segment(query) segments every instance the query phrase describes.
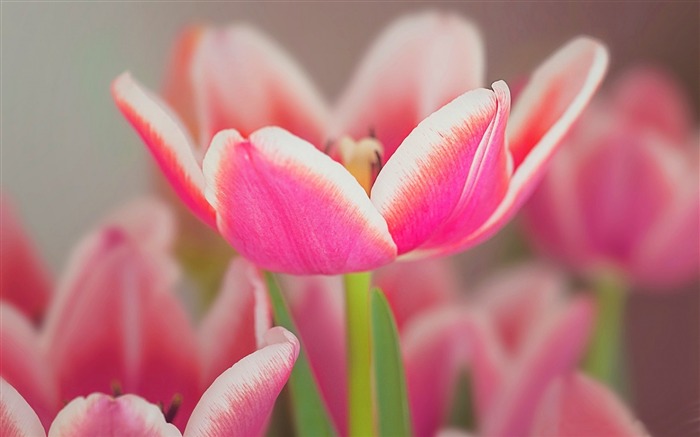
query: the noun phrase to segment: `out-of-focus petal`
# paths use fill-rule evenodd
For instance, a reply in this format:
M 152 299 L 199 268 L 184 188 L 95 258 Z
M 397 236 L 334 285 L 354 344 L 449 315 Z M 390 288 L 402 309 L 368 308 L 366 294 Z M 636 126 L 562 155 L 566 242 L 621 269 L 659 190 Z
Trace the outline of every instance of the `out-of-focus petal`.
M 204 178 L 194 150 L 194 144 L 186 130 L 173 112 L 157 97 L 134 80 L 129 73 L 123 73 L 112 83 L 112 94 L 117 106 L 145 142 L 159 166 L 175 191 L 194 213 L 202 220 L 211 226 L 215 226 L 215 212 L 204 196 Z
M 36 252 L 33 244 L 26 234 L 20 221 L 15 215 L 11 203 L 3 193 L 0 198 L 0 299 L 9 302 L 33 320 L 38 320 L 42 316 L 50 295 L 52 285 L 49 274 L 43 262 Z
M 447 305 L 454 302 L 459 294 L 459 283 L 455 269 L 448 258 L 438 258 L 409 262 L 397 262 L 376 270 L 374 276 L 374 284 L 381 289 L 388 300 L 400 332 L 409 320 L 423 312 L 443 305 Z
M 253 133 L 247 141 L 234 130 L 223 131 L 216 136 L 204 161 L 204 171 L 207 182 L 207 197 L 216 208 L 218 227 L 222 234 L 236 250 L 261 267 L 274 271 L 299 274 L 327 274 L 367 270 L 387 263 L 395 257 L 396 249 L 382 217 L 369 200 L 361 186 L 343 167 L 305 141 L 279 128 L 265 128 Z
M 27 319 L 11 306 L 0 302 L 0 343 L 2 350 L 2 355 L 0 361 L 0 376 L 19 391 L 44 424 L 48 426 L 59 408 L 59 404 L 55 382 L 46 358 L 40 349 L 38 333 Z
M 202 372 L 203 389 L 207 387 L 224 371 L 243 358 L 261 347 L 263 334 L 269 330 L 272 324 L 269 299 L 264 281 L 256 267 L 241 257 L 231 261 L 218 296 L 200 326 L 198 334 L 203 367 Z
M 515 169 L 506 194 L 502 201 L 491 216 L 481 227 L 459 243 L 459 247 L 467 247 L 483 241 L 497 231 L 513 216 L 520 206 L 528 197 L 543 175 L 546 166 L 562 138 L 579 116 L 597 89 L 607 69 L 608 55 L 604 46 L 596 41 L 586 38 L 578 38 L 565 46 L 543 63 L 534 73 L 513 109 L 508 128 L 509 148 L 512 154 Z
M 289 378 L 299 352 L 299 342 L 294 336 L 283 328 L 277 327 L 268 331 L 265 335 L 266 346 L 241 360 L 219 376 L 204 394 L 193 412 L 184 434 L 188 437 L 199 437 L 258 436 L 262 434 L 277 397 Z
M 562 274 L 542 264 L 532 263 L 508 269 L 493 276 L 491 280 L 480 286 L 476 293 L 477 297 L 476 304 L 485 311 L 493 322 L 500 342 L 511 357 L 515 357 L 523 352 L 522 348 L 527 342 L 529 337 L 541 321 L 554 311 L 558 310 L 564 303 L 565 280 Z
M 537 409 L 536 417 L 530 435 L 534 436 L 564 436 L 571 437 L 612 436 L 627 437 L 647 435 L 640 424 L 623 404 L 610 390 L 600 383 L 580 373 L 575 373 L 562 377 L 551 385 Z
M 102 220 L 101 226 L 116 226 L 127 232 L 134 241 L 138 241 L 141 246 L 166 251 L 171 250 L 176 236 L 176 228 L 175 217 L 172 210 L 162 201 L 154 197 L 144 197 L 131 201 Z
M 485 68 L 483 44 L 479 32 L 473 24 L 457 16 L 443 13 L 427 12 L 405 17 L 390 25 L 376 41 L 364 59 L 339 103 L 336 120 L 337 124 L 331 131 L 334 136 L 348 135 L 357 139 L 366 137 L 372 129 L 385 148 L 385 159 L 389 158 L 405 138 L 425 117 L 465 92 L 482 86 Z
M 124 395 L 116 398 L 100 393 L 94 393 L 86 397 L 79 397 L 71 401 L 61 410 L 52 424 L 48 436 L 53 437 L 181 437 L 180 433 L 174 425 L 166 423 L 163 413 L 158 407 L 135 395 Z
M 372 189 L 371 198 L 386 220 L 400 254 L 419 248 L 426 250 L 460 241 L 483 223 L 498 204 L 507 189 L 509 170 L 504 134 L 509 108 L 508 87 L 501 81 L 493 85 L 494 90 L 479 89 L 465 93 L 425 119 L 404 141 L 379 174 Z
M 199 367 L 194 333 L 185 312 L 176 296 L 172 293 L 177 275 L 173 261 L 163 253 L 157 253 L 142 247 L 120 228 L 108 227 L 90 236 L 76 251 L 67 270 L 67 275 L 60 285 L 48 313 L 43 341 L 56 373 L 61 398 L 67 399 L 95 392 L 111 392 L 113 384 L 118 384 L 124 393 L 137 393 L 152 402 L 169 405 L 176 394 L 182 396 L 182 405 L 174 423 L 182 427 L 199 394 Z
M 192 84 L 200 130 L 200 142 L 206 147 L 217 132 L 226 129 L 235 129 L 247 137 L 257 130 L 266 126 L 279 126 L 319 147 L 323 147 L 328 111 L 320 95 L 306 75 L 294 61 L 275 43 L 250 26 L 233 26 L 222 30 L 210 29 L 203 32 L 191 64 Z
M 192 85 L 193 79 L 192 62 L 206 29 L 201 26 L 195 25 L 183 29 L 176 39 L 171 52 L 169 62 L 165 75 L 162 92 L 163 99 L 170 105 L 178 115 L 191 135 L 200 132 L 195 104 L 194 89 Z M 208 147 L 208 143 L 197 145 L 200 149 Z
M 301 343 L 307 355 L 325 403 L 338 430 L 347 430 L 347 375 L 344 288 L 341 276 L 290 276 L 283 276 L 283 288 L 287 302 L 297 327 Z
M 473 374 L 472 380 L 475 385 L 475 401 L 480 405 L 485 402 L 484 396 L 488 396 L 500 383 L 503 371 L 503 357 L 488 326 L 482 317 L 459 308 L 451 307 L 435 309 L 411 320 L 406 327 L 401 339 L 414 433 L 418 436 L 434 436 L 449 412 L 449 406 L 460 371 L 465 371 L 471 362 Z
M 669 73 L 657 68 L 649 67 L 639 67 L 630 70 L 616 80 L 614 85 L 613 104 L 633 124 L 633 128 L 639 131 L 652 130 L 666 137 L 676 144 L 682 144 L 691 133 L 693 124 L 691 107 L 686 93 L 680 90 Z
M 7 437 L 45 437 L 46 433 L 37 415 L 23 397 L 19 394 L 15 388 L 0 377 L 0 435 Z
M 576 298 L 566 308 L 551 315 L 537 327 L 537 332 L 530 336 L 527 344 L 523 346 L 523 353 L 505 377 L 498 396 L 494 399 L 481 424 L 482 434 L 495 437 L 500 436 L 526 435 L 531 426 L 536 407 L 551 382 L 557 377 L 574 369 L 585 348 L 593 321 L 593 305 L 587 298 Z

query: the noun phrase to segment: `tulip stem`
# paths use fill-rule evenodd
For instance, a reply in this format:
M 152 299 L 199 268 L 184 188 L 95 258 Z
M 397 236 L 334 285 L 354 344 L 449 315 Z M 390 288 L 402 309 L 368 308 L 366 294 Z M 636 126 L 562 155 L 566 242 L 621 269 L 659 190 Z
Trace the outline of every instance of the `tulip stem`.
M 595 286 L 595 293 L 598 313 L 595 327 L 588 353 L 585 360 L 584 367 L 589 374 L 612 388 L 620 394 L 624 394 L 625 384 L 622 371 L 623 361 L 623 338 L 622 331 L 624 326 L 625 303 L 627 295 L 623 280 L 617 276 L 608 274 L 600 277 Z
M 348 400 L 349 436 L 371 436 L 375 435 L 373 415 L 373 404 L 371 370 L 372 363 L 371 350 L 370 286 L 371 280 L 371 273 L 356 273 L 344 275 L 345 287 L 348 356 Z

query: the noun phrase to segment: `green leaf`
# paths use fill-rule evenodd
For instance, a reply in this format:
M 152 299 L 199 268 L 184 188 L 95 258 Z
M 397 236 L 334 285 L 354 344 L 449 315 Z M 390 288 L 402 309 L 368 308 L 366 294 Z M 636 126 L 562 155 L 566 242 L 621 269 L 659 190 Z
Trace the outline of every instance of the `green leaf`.
M 306 354 L 302 346 L 288 384 L 292 400 L 294 421 L 296 426 L 297 436 L 338 436 L 326 407 L 321 397 Z M 283 297 L 276 279 L 273 274 L 266 271 L 265 275 L 271 301 L 276 324 L 284 327 L 298 336 L 298 332 Z
M 399 343 L 398 332 L 394 318 L 385 296 L 379 289 L 373 289 L 371 297 L 372 331 L 372 341 L 380 436 L 411 436 L 411 424 L 403 364 Z

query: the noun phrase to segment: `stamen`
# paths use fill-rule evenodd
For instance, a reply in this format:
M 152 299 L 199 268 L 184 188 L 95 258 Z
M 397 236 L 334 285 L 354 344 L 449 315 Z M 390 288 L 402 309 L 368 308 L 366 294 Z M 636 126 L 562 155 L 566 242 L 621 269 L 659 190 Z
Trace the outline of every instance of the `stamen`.
M 173 397 L 169 407 L 166 411 L 161 408 L 163 411 L 164 416 L 167 423 L 172 423 L 182 403 L 182 396 L 179 394 L 175 394 Z
M 377 139 L 375 127 L 374 126 L 370 126 L 368 129 L 368 136 L 373 139 Z
M 119 381 L 115 380 L 111 382 L 111 386 L 112 396 L 115 398 L 122 396 L 124 394 L 123 391 L 122 387 Z

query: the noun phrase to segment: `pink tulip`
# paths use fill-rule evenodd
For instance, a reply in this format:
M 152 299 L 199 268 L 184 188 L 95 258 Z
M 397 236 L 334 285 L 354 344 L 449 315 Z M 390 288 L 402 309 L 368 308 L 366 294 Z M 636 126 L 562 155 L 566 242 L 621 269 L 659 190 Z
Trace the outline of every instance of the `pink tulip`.
M 239 361 L 220 375 L 201 397 L 194 410 L 184 432 L 184 437 L 247 436 L 257 436 L 262 435 L 276 398 L 288 379 L 299 352 L 299 343 L 293 335 L 281 327 L 270 329 L 264 336 L 264 347 Z M 175 426 L 167 422 L 159 407 L 138 396 L 130 394 L 114 397 L 101 393 L 94 393 L 86 397 L 79 397 L 73 400 L 61 410 L 51 425 L 48 437 L 66 437 L 177 436 L 183 436 Z M 30 437 L 47 436 L 33 410 L 12 386 L 0 378 L 0 435 L 11 437 Z
M 656 288 L 670 288 L 698 277 L 698 266 L 700 262 L 699 236 L 700 204 L 698 136 L 691 123 L 691 113 L 683 94 L 667 76 L 656 70 L 641 68 L 629 72 L 618 80 L 609 93 L 595 102 L 565 140 L 565 146 L 555 160 L 543 183 L 531 200 L 525 215 L 528 230 L 537 246 L 583 274 L 594 274 L 611 269 L 638 285 Z
M 183 428 L 200 395 L 224 370 L 256 350 L 263 343 L 263 335 L 271 326 L 269 303 L 260 272 L 243 258 L 233 261 L 213 309 L 206 314 L 198 330 L 194 330 L 184 307 L 173 292 L 179 275 L 170 254 L 175 234 L 173 217 L 169 210 L 159 203 L 145 200 L 130 204 L 113 214 L 83 240 L 75 251 L 51 301 L 40 333 L 36 332 L 29 322 L 7 305 L 2 304 L 2 323 L 3 358 L 0 362 L 0 375 L 14 385 L 46 424 L 50 423 L 61 402 L 94 392 L 111 393 L 115 391 L 136 394 L 151 402 L 179 409 L 173 423 Z
M 167 96 L 175 111 L 125 73 L 114 81 L 112 91 L 118 107 L 139 133 L 175 190 L 198 217 L 217 229 L 236 250 L 264 269 L 300 274 L 319 273 L 330 274 L 369 270 L 401 258 L 456 253 L 490 237 L 511 217 L 532 190 L 559 141 L 593 94 L 605 72 L 608 54 L 601 44 L 585 37 L 574 40 L 548 59 L 531 77 L 510 117 L 510 93 L 504 81 L 494 82 L 493 90 L 483 89 L 483 50 L 478 32 L 464 20 L 444 14 L 426 13 L 400 19 L 377 40 L 332 115 L 306 76 L 287 55 L 266 37 L 247 27 L 192 30 L 182 38 L 169 78 Z
M 593 307 L 587 298 L 567 298 L 562 277 L 541 266 L 529 265 L 504 273 L 482 286 L 466 314 L 452 309 L 434 311 L 415 321 L 402 337 L 416 435 L 434 435 L 446 415 L 456 376 L 467 365 L 471 370 L 475 410 L 479 434 L 484 436 L 601 435 L 640 436 L 643 430 L 623 404 L 603 386 L 575 372 L 575 366 L 585 348 L 593 321 Z
M 50 291 L 52 286 L 50 276 L 43 262 L 36 253 L 32 243 L 26 234 L 20 222 L 13 212 L 13 207 L 5 195 L 0 195 L 0 239 L 1 243 L 0 248 L 0 299 L 11 304 L 33 320 L 38 320 L 43 314 L 46 305 L 50 297 Z

